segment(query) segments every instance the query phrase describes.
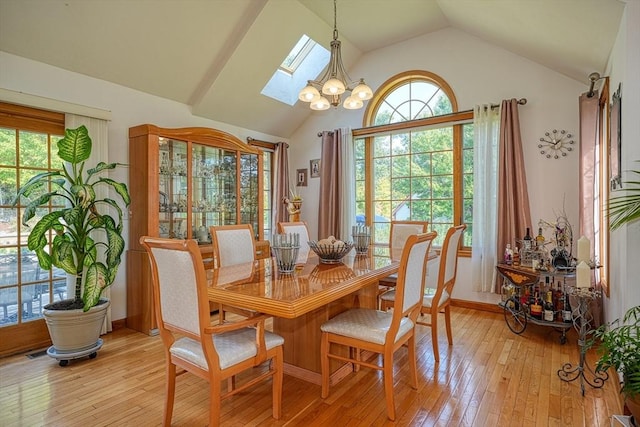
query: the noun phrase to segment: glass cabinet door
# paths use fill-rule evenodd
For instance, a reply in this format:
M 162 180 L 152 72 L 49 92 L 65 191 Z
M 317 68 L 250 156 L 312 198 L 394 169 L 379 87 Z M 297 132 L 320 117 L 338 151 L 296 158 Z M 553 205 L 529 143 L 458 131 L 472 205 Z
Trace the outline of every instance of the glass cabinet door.
M 240 207 L 241 223 L 246 224 L 251 224 L 257 237 L 259 228 L 258 221 L 258 216 L 260 213 L 258 207 L 259 188 L 258 187 L 258 176 L 259 172 L 258 163 L 258 156 L 254 154 L 241 154 L 240 159 Z
M 187 183 L 187 142 L 159 137 L 159 236 L 164 237 L 180 239 L 187 237 Z
M 209 226 L 233 224 L 237 224 L 236 205 L 236 152 L 198 144 L 192 144 L 192 235 L 202 244 L 211 243 L 211 237 L 209 231 Z

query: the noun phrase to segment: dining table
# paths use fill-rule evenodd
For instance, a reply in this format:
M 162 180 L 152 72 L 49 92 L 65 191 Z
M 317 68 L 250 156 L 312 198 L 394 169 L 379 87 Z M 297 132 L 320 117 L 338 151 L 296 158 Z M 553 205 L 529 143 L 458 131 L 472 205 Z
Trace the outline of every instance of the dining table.
M 334 316 L 352 307 L 377 308 L 378 280 L 398 272 L 399 262 L 389 255 L 389 249 L 371 247 L 368 254 L 355 254 L 354 250 L 339 262 L 330 264 L 323 263 L 318 256 L 310 252 L 305 263 L 297 264 L 294 273 L 280 273 L 274 258 L 259 259 L 251 262 L 207 270 L 209 301 L 216 303 L 241 308 L 273 316 L 272 330 L 284 338 L 285 373 L 319 385 L 321 378 L 320 357 L 321 325 Z M 336 383 L 353 370 L 349 364 L 331 360 L 331 382 Z

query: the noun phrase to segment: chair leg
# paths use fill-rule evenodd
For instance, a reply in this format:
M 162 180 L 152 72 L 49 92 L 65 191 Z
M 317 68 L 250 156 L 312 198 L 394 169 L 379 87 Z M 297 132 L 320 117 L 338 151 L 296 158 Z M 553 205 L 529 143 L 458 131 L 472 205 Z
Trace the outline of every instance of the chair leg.
M 418 389 L 417 363 L 416 359 L 416 355 L 415 334 L 409 338 L 407 343 L 408 355 L 408 360 L 412 385 L 412 389 Z
M 437 310 L 433 310 L 431 316 L 431 328 L 432 342 L 434 354 L 435 361 L 438 362 L 440 361 L 439 357 L 438 340 L 438 331 L 437 327 L 438 321 L 438 314 Z
M 445 319 L 446 329 L 448 340 L 449 345 L 453 345 L 451 322 L 450 307 L 448 304 L 444 309 Z
M 283 372 L 284 368 L 283 357 L 283 349 L 281 345 L 277 349 L 277 353 L 272 362 L 272 367 L 275 371 L 272 382 L 273 382 L 272 401 L 272 415 L 274 419 L 280 419 L 281 415 L 283 379 Z
M 330 374 L 329 369 L 329 359 L 328 355 L 330 348 L 329 337 L 328 333 L 324 332 L 323 331 L 321 341 L 321 374 L 322 378 L 321 385 L 321 396 L 323 399 L 328 397 L 329 387 Z
M 176 369 L 176 365 L 170 362 L 167 364 L 166 375 L 165 404 L 163 426 L 167 427 L 171 425 L 171 421 L 175 397 Z
M 393 351 L 385 352 L 383 359 L 383 375 L 386 405 L 387 409 L 387 413 L 389 420 L 394 421 L 396 416 L 395 411 L 395 407 L 393 391 Z
M 209 427 L 215 427 L 219 426 L 220 422 L 221 398 L 221 387 L 220 383 L 210 376 L 209 379 L 209 397 L 210 401 L 209 416 Z

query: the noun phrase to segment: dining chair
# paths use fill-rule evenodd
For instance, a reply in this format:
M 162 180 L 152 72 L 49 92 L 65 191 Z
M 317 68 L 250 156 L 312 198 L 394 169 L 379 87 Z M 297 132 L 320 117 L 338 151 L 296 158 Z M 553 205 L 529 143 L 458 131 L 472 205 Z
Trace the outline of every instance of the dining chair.
M 296 222 L 278 222 L 278 229 L 279 233 L 299 233 L 300 246 L 296 262 L 298 264 L 305 264 L 307 261 L 310 249 L 308 243 L 310 239 L 309 234 L 307 223 L 303 221 Z
M 438 270 L 437 281 L 434 288 L 426 287 L 422 302 L 421 313 L 430 315 L 430 322 L 425 322 L 418 319 L 417 324 L 431 327 L 433 351 L 436 362 L 439 362 L 438 335 L 438 313 L 444 313 L 447 336 L 449 345 L 453 345 L 450 310 L 451 296 L 457 275 L 458 253 L 459 243 L 466 228 L 465 224 L 449 228 L 444 240 L 440 257 L 440 264 Z M 394 306 L 397 292 L 393 289 L 380 296 L 381 304 L 381 309 L 385 311 Z
M 235 225 L 230 225 L 210 226 L 210 232 L 212 239 L 215 263 L 217 268 L 252 262 L 256 259 L 256 252 L 254 235 L 252 226 L 249 224 L 237 224 Z M 225 322 L 225 312 L 227 311 L 249 317 L 256 313 L 240 308 L 219 304 L 219 323 Z
M 214 258 L 216 259 L 217 267 L 239 264 L 254 261 L 256 257 L 255 241 L 253 229 L 251 224 L 238 224 L 234 225 L 210 226 L 210 233 L 212 237 L 214 252 Z
M 428 221 L 391 221 L 389 244 L 390 257 L 394 260 L 398 259 L 402 252 L 405 243 L 408 237 L 413 234 L 426 233 L 428 226 Z M 379 280 L 379 284 L 378 297 L 395 286 L 397 279 L 397 274 L 393 274 Z
M 352 308 L 334 317 L 321 325 L 321 373 L 322 377 L 321 392 L 322 399 L 328 397 L 330 380 L 330 358 L 353 364 L 355 370 L 361 366 L 383 371 L 383 376 L 387 414 L 388 418 L 394 422 L 396 416 L 393 389 L 393 367 L 394 353 L 406 344 L 408 351 L 408 361 L 411 378 L 411 386 L 416 390 L 418 386 L 415 340 L 415 324 L 419 314 L 424 290 L 428 255 L 431 244 L 437 233 L 431 232 L 409 236 L 405 244 L 400 261 L 396 291 L 398 295 L 392 312 L 384 312 L 376 309 L 362 308 Z M 381 354 L 381 365 L 362 360 L 361 350 Z M 350 348 L 349 356 L 345 356 L 340 350 L 344 347 Z M 332 343 L 338 352 L 332 354 Z
M 218 426 L 222 400 L 245 390 L 263 380 L 272 379 L 272 417 L 280 419 L 283 376 L 283 338 L 264 329 L 266 316 L 258 315 L 237 322 L 218 325 L 211 325 L 208 301 L 206 273 L 196 240 L 181 240 L 143 236 L 139 241 L 149 254 L 151 265 L 151 275 L 154 305 L 159 332 L 164 346 L 166 362 L 166 381 L 163 426 L 170 426 L 174 404 L 176 381 L 177 367 L 209 381 L 209 426 Z M 221 381 L 229 379 L 244 371 L 251 371 L 251 377 L 243 380 L 239 386 L 221 393 Z M 253 369 L 267 361 L 271 361 L 259 371 Z

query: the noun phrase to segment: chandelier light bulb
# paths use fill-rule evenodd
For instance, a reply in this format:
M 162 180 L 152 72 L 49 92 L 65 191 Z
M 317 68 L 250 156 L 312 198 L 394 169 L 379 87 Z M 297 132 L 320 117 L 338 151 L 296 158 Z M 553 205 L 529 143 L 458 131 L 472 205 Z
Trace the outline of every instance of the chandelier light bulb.
M 345 100 L 342 106 L 346 109 L 358 109 L 362 107 L 363 105 L 363 101 L 357 97 L 350 95 Z
M 344 82 L 334 77 L 325 82 L 322 88 L 322 93 L 328 95 L 339 95 L 345 92 L 346 88 Z
M 309 84 L 303 88 L 300 92 L 298 97 L 300 101 L 308 102 L 312 102 L 320 98 L 320 94 L 318 90 L 310 84 Z
M 320 110 L 325 110 L 329 109 L 330 105 L 329 101 L 324 97 L 320 97 L 316 100 L 311 102 L 310 107 L 313 110 L 322 111 Z
M 360 79 L 359 84 L 354 88 L 351 95 L 363 101 L 371 99 L 373 97 L 373 93 L 371 89 L 364 81 L 364 79 Z

